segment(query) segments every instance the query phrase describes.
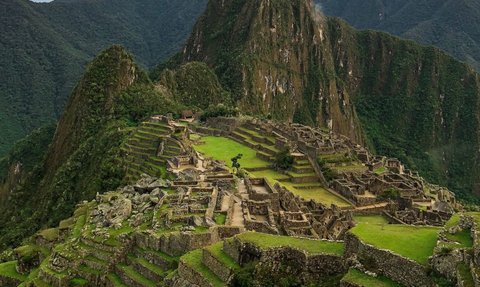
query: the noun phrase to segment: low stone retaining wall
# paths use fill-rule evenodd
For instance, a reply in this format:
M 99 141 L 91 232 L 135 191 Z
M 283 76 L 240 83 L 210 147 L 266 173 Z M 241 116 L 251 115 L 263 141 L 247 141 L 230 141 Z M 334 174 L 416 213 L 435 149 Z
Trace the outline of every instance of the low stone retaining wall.
M 225 241 L 223 251 L 241 265 L 254 261 L 260 261 L 256 268 L 261 268 L 263 274 L 281 277 L 288 275 L 300 278 L 305 282 L 311 282 L 320 280 L 330 276 L 345 273 L 347 269 L 343 256 L 324 254 L 310 255 L 304 251 L 289 247 L 285 247 L 266 249 L 262 249 L 255 245 L 249 242 L 243 242 L 236 238 Z M 289 267 L 286 268 L 280 268 L 281 265 Z
M 426 287 L 435 286 L 431 279 L 427 275 L 427 271 L 426 267 L 414 261 L 391 252 L 387 250 L 380 249 L 365 243 L 351 233 L 347 233 L 345 240 L 345 254 L 346 258 L 356 255 L 360 262 L 368 262 L 370 266 L 365 266 L 371 268 L 376 272 L 384 275 L 406 286 L 417 287 Z
M 230 282 L 230 281 L 234 274 L 232 269 L 229 268 L 224 265 L 207 250 L 203 249 L 202 262 L 205 265 L 214 273 L 224 282 Z
M 182 261 L 181 260 L 178 269 L 178 273 L 179 277 L 183 279 L 184 282 L 188 282 L 188 286 L 209 287 L 214 287 L 213 285 L 204 278 L 202 274 L 198 273 L 197 271 L 193 269 L 184 262 Z

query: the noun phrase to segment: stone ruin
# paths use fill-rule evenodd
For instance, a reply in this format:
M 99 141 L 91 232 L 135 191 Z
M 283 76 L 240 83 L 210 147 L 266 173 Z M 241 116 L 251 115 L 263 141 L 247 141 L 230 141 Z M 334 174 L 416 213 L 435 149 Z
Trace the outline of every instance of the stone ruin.
M 241 141 L 233 132 L 240 127 L 255 129 L 275 139 L 275 145 L 278 150 L 287 147 L 308 158 L 311 163 L 315 163 L 318 157 L 339 154 L 356 160 L 365 168 L 355 172 L 348 171 L 339 173 L 337 177 L 328 183 L 324 182 L 330 190 L 348 201 L 363 213 L 369 209 L 377 213 L 386 213 L 398 223 L 436 225 L 442 225 L 457 210 L 461 209 L 461 205 L 456 202 L 455 195 L 447 189 L 429 184 L 415 172 L 408 169 L 398 159 L 372 155 L 363 147 L 353 142 L 347 137 L 333 133 L 327 130 L 291 123 L 282 123 L 260 120 L 246 120 L 230 119 L 226 121 L 216 119 L 209 122 L 209 125 L 230 135 L 234 139 Z M 320 166 L 314 164 L 313 168 L 318 178 L 325 180 Z M 411 205 L 402 204 L 403 201 L 412 201 Z M 266 215 L 265 210 L 262 215 Z

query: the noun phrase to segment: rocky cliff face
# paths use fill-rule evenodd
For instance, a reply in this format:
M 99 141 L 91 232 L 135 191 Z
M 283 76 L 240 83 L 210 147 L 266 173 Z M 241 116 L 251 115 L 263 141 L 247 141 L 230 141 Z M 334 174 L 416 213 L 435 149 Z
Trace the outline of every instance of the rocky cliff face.
M 293 121 L 322 126 L 329 126 L 336 132 L 347 135 L 361 143 L 362 133 L 346 87 L 336 76 L 331 41 L 328 31 L 328 20 L 318 13 L 309 1 L 301 0 L 286 1 L 282 0 L 236 1 L 210 1 L 207 10 L 196 26 L 184 50 L 183 61 L 199 60 L 214 66 L 223 84 L 232 90 L 242 111 L 254 114 L 271 115 L 274 119 Z
M 379 152 L 402 159 L 410 168 L 420 170 L 427 178 L 446 185 L 466 196 L 474 190 L 480 176 L 477 171 L 480 146 L 480 129 L 478 103 L 480 94 L 478 76 L 472 69 L 434 48 L 424 47 L 378 32 L 358 32 L 340 20 L 326 17 L 320 14 L 309 0 L 265 0 L 257 1 L 235 0 L 227 1 L 211 0 L 204 15 L 200 18 L 182 53 L 183 61 L 203 61 L 214 68 L 222 84 L 232 92 L 242 111 L 253 114 L 269 115 L 276 119 L 293 121 L 319 126 L 328 127 L 361 143 L 366 143 Z

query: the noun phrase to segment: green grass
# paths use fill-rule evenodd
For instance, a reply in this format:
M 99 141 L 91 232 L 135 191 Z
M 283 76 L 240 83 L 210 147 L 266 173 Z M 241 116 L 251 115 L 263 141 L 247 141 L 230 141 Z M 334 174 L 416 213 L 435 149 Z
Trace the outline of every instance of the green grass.
M 72 287 L 73 286 L 84 286 L 88 284 L 89 282 L 89 281 L 83 278 L 73 278 L 70 282 Z
M 240 268 L 239 264 L 236 262 L 229 256 L 223 251 L 223 241 L 222 241 L 215 244 L 205 248 L 211 254 L 225 266 L 231 269 L 236 269 Z
M 350 269 L 348 273 L 343 277 L 342 282 L 346 282 L 355 284 L 360 286 L 367 287 L 400 287 L 402 286 L 386 277 L 382 276 L 374 277 L 367 275 L 362 272 L 355 269 Z
M 307 200 L 311 200 L 328 205 L 334 204 L 340 207 L 346 207 L 351 206 L 348 202 L 339 197 L 325 189 L 326 188 L 318 187 L 311 189 L 301 189 L 293 187 L 295 186 L 300 186 L 303 184 L 296 184 L 288 181 L 280 182 L 280 185 L 285 187 L 294 194 L 303 198 Z M 284 179 L 288 178 L 288 176 L 274 170 L 270 169 L 269 170 L 250 172 L 253 177 L 261 178 L 265 178 L 273 185 L 280 179 Z M 312 182 L 317 184 L 320 182 Z
M 107 276 L 107 277 L 112 284 L 116 287 L 126 287 L 128 286 L 124 284 L 119 276 L 115 273 L 109 273 Z
M 243 154 L 243 158 L 239 160 L 239 162 L 243 168 L 252 168 L 265 167 L 271 164 L 256 157 L 256 151 L 233 140 L 228 138 L 222 137 L 207 136 L 202 138 L 203 143 L 198 145 L 194 145 L 195 149 L 206 156 L 214 159 L 224 161 L 229 167 L 231 164 L 231 159 L 239 154 Z
M 203 252 L 200 248 L 196 250 L 192 251 L 181 257 L 181 261 L 185 263 L 186 265 L 200 273 L 204 279 L 211 283 L 215 287 L 225 286 L 225 285 L 218 276 L 217 276 L 202 263 Z
M 462 287 L 463 286 L 466 287 L 474 287 L 475 285 L 474 278 L 473 280 L 472 274 L 469 267 L 463 262 L 460 262 L 457 267 L 458 272 L 459 271 L 461 279 L 462 279 L 463 283 Z
M 379 215 L 369 215 L 365 216 L 354 216 L 354 219 L 356 223 L 369 224 L 388 224 L 388 223 L 387 219 L 383 216 Z
M 86 215 L 80 215 L 77 220 L 73 229 L 72 234 L 71 236 L 74 238 L 79 238 L 81 234 L 82 229 L 86 222 Z
M 156 284 L 134 270 L 133 267 L 120 264 L 119 267 L 132 279 L 146 287 L 154 287 L 157 285 Z
M 49 241 L 53 241 L 57 239 L 59 236 L 59 230 L 56 228 L 49 228 L 51 229 L 46 229 L 39 232 L 38 234 L 43 237 L 47 240 Z
M 136 258 L 133 256 L 129 256 L 130 260 L 135 261 L 146 268 L 150 270 L 158 275 L 163 276 L 165 275 L 165 273 L 163 269 L 157 265 L 151 263 L 145 259 L 143 258 Z
M 16 271 L 16 269 L 17 261 L 9 261 L 11 262 L 7 262 L 0 264 L 0 276 L 2 276 L 15 279 L 17 280 L 24 281 L 27 279 L 27 275 L 21 274 Z
M 473 246 L 473 240 L 471 236 L 470 230 L 463 230 L 454 234 L 449 234 L 451 233 L 446 232 L 446 236 L 448 240 L 453 241 L 459 243 L 456 247 L 457 248 L 469 248 Z
M 220 225 L 224 225 L 226 221 L 226 214 L 222 213 L 217 213 L 216 215 L 215 213 L 214 219 L 216 223 L 216 224 Z
M 434 227 L 421 227 L 402 225 L 391 225 L 382 223 L 380 219 L 370 218 L 373 223 L 363 222 L 359 222 L 359 224 L 350 231 L 364 242 L 382 249 L 390 250 L 395 253 L 411 259 L 421 264 L 427 265 L 428 261 L 428 257 L 431 256 L 436 245 L 439 229 Z
M 280 236 L 261 233 L 252 232 L 248 232 L 238 235 L 237 237 L 239 240 L 249 242 L 254 244 L 261 248 L 266 249 L 280 247 L 290 247 L 305 251 L 310 254 L 328 254 L 341 256 L 344 252 L 344 246 L 342 243 L 325 241 L 319 240 L 313 240 L 300 238 L 296 238 L 287 236 Z
M 378 174 L 382 174 L 386 172 L 388 170 L 383 166 L 374 170 L 374 173 Z
M 209 136 L 202 138 L 203 144 L 195 145 L 195 149 L 206 156 L 211 157 L 217 160 L 222 160 L 226 162 L 229 167 L 231 163 L 231 159 L 240 153 L 244 155 L 239 162 L 243 168 L 249 168 L 266 167 L 272 164 L 256 157 L 256 151 L 229 138 Z M 291 182 L 282 182 L 281 184 L 291 191 L 293 193 L 307 200 L 311 199 L 324 204 L 329 205 L 334 204 L 341 207 L 348 207 L 350 204 L 324 188 L 319 188 L 307 190 L 293 188 L 294 184 Z M 271 184 L 275 184 L 280 179 L 288 179 L 288 176 L 272 169 L 266 169 L 268 170 L 254 172 L 250 172 L 251 177 L 266 178 Z M 306 176 L 304 175 L 298 174 L 298 176 Z

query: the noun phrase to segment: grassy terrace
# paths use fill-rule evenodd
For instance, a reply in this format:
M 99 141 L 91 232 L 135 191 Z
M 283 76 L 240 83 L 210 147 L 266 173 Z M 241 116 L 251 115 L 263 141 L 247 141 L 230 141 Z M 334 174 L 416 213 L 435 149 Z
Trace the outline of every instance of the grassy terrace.
M 342 282 L 346 282 L 354 284 L 361 286 L 376 287 L 400 287 L 402 286 L 386 277 L 382 276 L 376 277 L 369 276 L 360 271 L 354 269 L 350 269 L 348 273 L 343 277 Z
M 206 156 L 209 157 L 226 162 L 227 166 L 231 164 L 231 159 L 240 153 L 244 155 L 239 162 L 243 168 L 252 168 L 267 167 L 272 164 L 256 157 L 256 151 L 233 140 L 228 138 L 208 136 L 202 138 L 203 144 L 195 145 L 195 149 Z M 328 205 L 333 204 L 342 207 L 350 206 L 350 204 L 322 187 L 317 187 L 310 189 L 295 188 L 295 186 L 301 186 L 301 184 L 296 184 L 286 181 L 282 181 L 281 184 L 295 194 L 307 200 L 313 199 L 314 200 Z M 263 177 L 273 184 L 279 180 L 288 180 L 289 176 L 276 171 L 272 169 L 267 169 L 262 171 L 250 172 L 251 176 L 256 177 Z M 301 176 L 305 175 L 299 174 Z
M 303 250 L 312 255 L 319 254 L 326 254 L 342 256 L 344 252 L 344 247 L 343 243 L 332 242 L 326 241 L 297 238 L 285 236 L 280 236 L 253 232 L 249 232 L 238 235 L 236 238 L 245 242 L 249 242 L 254 244 L 261 248 L 266 249 L 280 247 L 290 247 L 298 249 Z
M 368 216 L 364 217 L 355 217 L 358 225 L 350 231 L 364 242 L 382 249 L 390 250 L 395 253 L 416 261 L 421 264 L 427 264 L 429 255 L 431 256 L 436 245 L 438 234 L 441 228 L 431 227 L 421 227 L 402 225 L 390 225 L 377 216 Z
M 220 137 L 207 136 L 202 138 L 203 144 L 195 145 L 195 149 L 209 157 L 219 160 L 224 161 L 227 165 L 231 166 L 231 159 L 239 154 L 243 154 L 243 157 L 239 161 L 242 167 L 253 168 L 263 167 L 267 167 L 270 163 L 267 162 L 256 157 L 256 151 L 233 140 L 228 138 Z
M 240 268 L 239 264 L 236 262 L 229 256 L 223 251 L 223 243 L 221 240 L 220 242 L 205 248 L 208 252 L 218 260 L 225 266 L 231 269 L 236 269 Z
M 185 254 L 181 259 L 186 265 L 200 273 L 202 276 L 204 278 L 214 286 L 216 287 L 225 286 L 225 284 L 206 266 L 202 262 L 203 253 L 202 249 L 198 249 Z
M 27 278 L 27 276 L 19 273 L 16 270 L 17 261 L 9 261 L 11 262 L 7 262 L 0 264 L 0 276 L 2 276 L 15 279 L 22 281 L 25 281 Z

